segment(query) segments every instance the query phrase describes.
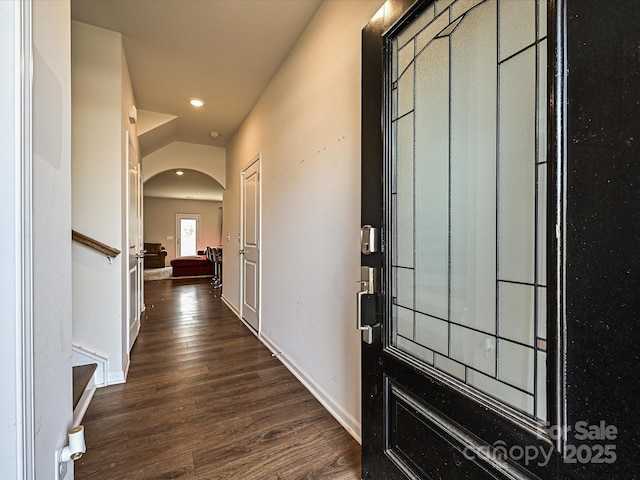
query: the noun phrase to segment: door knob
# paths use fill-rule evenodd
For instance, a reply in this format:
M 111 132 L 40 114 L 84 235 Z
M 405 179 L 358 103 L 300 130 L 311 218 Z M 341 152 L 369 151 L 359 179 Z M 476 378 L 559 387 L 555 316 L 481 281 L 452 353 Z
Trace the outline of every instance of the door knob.
M 360 284 L 360 289 L 357 293 L 356 314 L 356 329 L 363 332 L 363 341 L 369 344 L 374 343 L 374 334 L 373 330 L 376 325 L 363 325 L 362 317 L 363 315 L 363 302 L 366 298 L 368 301 L 367 305 L 369 306 L 368 312 L 370 316 L 372 314 L 371 307 L 375 310 L 375 291 L 376 273 L 375 268 L 363 266 L 361 268 L 361 280 L 357 282 Z

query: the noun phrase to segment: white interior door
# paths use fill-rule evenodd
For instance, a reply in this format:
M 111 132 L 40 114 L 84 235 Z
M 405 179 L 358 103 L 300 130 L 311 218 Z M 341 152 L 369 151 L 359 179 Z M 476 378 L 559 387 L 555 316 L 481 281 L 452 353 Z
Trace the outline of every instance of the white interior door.
M 240 253 L 241 267 L 241 311 L 242 317 L 250 326 L 259 331 L 260 278 L 260 235 L 261 231 L 260 224 L 260 161 L 258 159 L 242 172 L 241 197 L 242 204 L 241 209 L 241 249 Z
M 140 327 L 140 319 L 143 308 L 142 289 L 143 280 L 142 275 L 142 253 L 143 248 L 141 230 L 142 225 L 141 216 L 141 201 L 140 174 L 138 156 L 127 131 L 128 180 L 127 185 L 128 206 L 127 213 L 127 229 L 129 252 L 128 295 L 127 301 L 128 309 L 128 326 L 127 331 L 128 339 L 127 344 L 130 352 L 137 337 Z
M 179 257 L 190 256 L 195 256 L 197 253 L 200 236 L 200 214 L 176 214 L 176 252 Z

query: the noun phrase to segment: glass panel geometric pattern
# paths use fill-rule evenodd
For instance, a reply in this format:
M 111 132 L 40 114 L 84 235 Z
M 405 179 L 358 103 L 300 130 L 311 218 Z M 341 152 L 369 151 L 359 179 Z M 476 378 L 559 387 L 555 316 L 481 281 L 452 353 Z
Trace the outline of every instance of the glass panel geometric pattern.
M 546 138 L 547 72 L 546 10 L 543 0 L 436 0 L 391 39 L 389 93 L 391 123 L 389 127 L 391 173 L 388 202 L 392 220 L 388 230 L 389 270 L 388 286 L 393 302 L 390 328 L 392 345 L 421 363 L 448 375 L 541 422 L 547 421 L 546 228 L 547 183 Z

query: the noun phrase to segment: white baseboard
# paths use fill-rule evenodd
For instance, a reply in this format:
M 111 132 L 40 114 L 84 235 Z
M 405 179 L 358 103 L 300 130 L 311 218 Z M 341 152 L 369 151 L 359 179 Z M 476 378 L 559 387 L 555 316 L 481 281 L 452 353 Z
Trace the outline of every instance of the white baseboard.
M 279 346 L 263 333 L 258 337 L 262 342 L 281 362 L 314 396 L 329 412 L 352 436 L 357 441 L 361 444 L 361 422 L 358 421 L 319 386 L 315 380 L 311 377 L 301 368 L 293 362 Z
M 125 383 L 128 376 L 128 374 L 131 363 L 129 354 L 126 359 L 126 361 L 124 369 L 124 375 Z
M 237 317 L 241 319 L 241 316 L 239 311 L 222 293 L 221 298 L 221 299 Z
M 241 316 L 239 311 L 223 296 L 220 297 L 225 304 L 234 314 L 249 330 L 252 333 L 257 337 L 260 338 L 260 335 L 252 325 L 248 322 Z
M 248 328 L 250 332 L 254 334 L 258 339 L 260 339 L 260 335 L 259 332 L 254 329 L 244 318 L 240 317 L 239 316 L 240 321 Z
M 252 333 L 257 337 L 259 338 L 259 333 L 244 319 L 242 317 L 239 311 L 223 296 L 220 297 L 223 301 L 238 318 L 249 330 Z
M 123 371 L 113 372 L 109 372 L 108 375 L 108 385 L 110 385 L 126 383 L 126 379 L 125 372 L 123 369 Z
M 257 332 L 241 317 L 240 313 L 234 305 L 222 294 L 221 299 L 230 309 L 247 327 L 280 361 L 307 389 L 352 436 L 359 443 L 361 443 L 361 423 L 358 421 L 321 388 L 303 369 L 299 367 L 283 352 L 279 346 L 266 335 Z

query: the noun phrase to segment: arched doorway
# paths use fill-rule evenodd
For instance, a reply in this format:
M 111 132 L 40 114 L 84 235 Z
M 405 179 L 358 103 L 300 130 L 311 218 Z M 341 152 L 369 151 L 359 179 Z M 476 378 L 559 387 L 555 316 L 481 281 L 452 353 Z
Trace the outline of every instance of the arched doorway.
M 143 218 L 145 243 L 160 243 L 167 253 L 166 257 L 167 265 L 170 260 L 181 256 L 180 247 L 180 229 L 175 227 L 178 217 L 199 218 L 192 240 L 196 251 L 205 250 L 207 246 L 219 246 L 222 242 L 222 197 L 224 188 L 220 183 L 209 175 L 198 170 L 173 168 L 156 174 L 144 182 L 144 211 Z

